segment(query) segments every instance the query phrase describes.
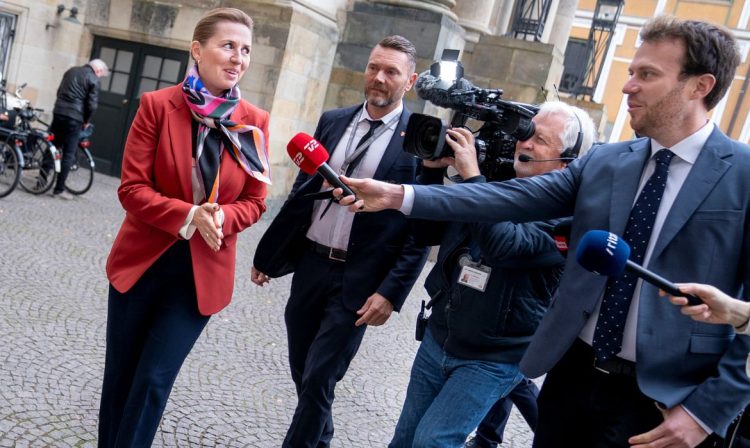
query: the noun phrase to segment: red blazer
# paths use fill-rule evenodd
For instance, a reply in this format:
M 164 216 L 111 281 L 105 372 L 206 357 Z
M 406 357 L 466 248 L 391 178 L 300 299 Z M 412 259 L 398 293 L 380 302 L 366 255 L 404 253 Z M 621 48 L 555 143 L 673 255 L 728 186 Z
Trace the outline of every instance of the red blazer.
M 193 205 L 191 180 L 192 162 L 192 119 L 179 85 L 143 94 L 139 108 L 128 135 L 122 165 L 121 184 L 118 190 L 119 199 L 126 212 L 125 218 L 108 257 L 106 268 L 108 279 L 117 291 L 124 292 L 130 289 L 147 269 L 180 237 L 178 233 Z M 220 186 L 218 202 L 225 215 L 223 227 L 224 241 L 218 252 L 213 252 L 197 232 L 189 241 L 199 310 L 202 315 L 211 315 L 223 309 L 231 300 L 234 284 L 237 233 L 257 222 L 265 209 L 266 185 L 247 175 L 228 152 L 223 151 L 220 170 Z M 263 130 L 268 145 L 268 131 L 269 113 L 242 100 L 230 118 L 237 123 L 254 125 Z

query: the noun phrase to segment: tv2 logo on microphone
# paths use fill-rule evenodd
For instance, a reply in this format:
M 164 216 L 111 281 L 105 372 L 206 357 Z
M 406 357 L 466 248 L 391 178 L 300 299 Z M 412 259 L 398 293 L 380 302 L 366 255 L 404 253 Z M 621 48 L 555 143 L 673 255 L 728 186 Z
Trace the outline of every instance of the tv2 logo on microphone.
M 300 168 L 304 160 L 304 157 L 302 153 L 301 152 L 297 152 L 293 158 L 293 162 Z
M 302 149 L 306 151 L 311 153 L 316 151 L 321 145 L 318 141 L 313 139 L 308 142 L 304 145 Z M 292 158 L 293 162 L 300 168 L 305 160 L 305 156 L 303 155 L 302 151 L 298 151 Z
M 304 145 L 303 149 L 309 152 L 314 152 L 321 145 L 318 141 L 313 139 Z

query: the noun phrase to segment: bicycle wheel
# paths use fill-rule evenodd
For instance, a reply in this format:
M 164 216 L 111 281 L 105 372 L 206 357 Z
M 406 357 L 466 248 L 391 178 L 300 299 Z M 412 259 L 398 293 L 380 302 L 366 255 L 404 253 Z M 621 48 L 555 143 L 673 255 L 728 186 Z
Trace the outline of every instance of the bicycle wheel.
M 54 161 L 49 141 L 41 138 L 28 139 L 32 142 L 28 160 L 26 160 L 20 177 L 20 186 L 26 191 L 33 194 L 43 194 L 51 189 L 55 181 Z
M 88 149 L 78 147 L 76 151 L 76 156 L 75 163 L 71 167 L 67 178 L 65 182 L 65 187 L 67 191 L 75 195 L 81 195 L 87 192 L 92 186 L 94 174 L 94 161 L 92 156 Z
M 0 142 L 0 198 L 7 196 L 15 189 L 19 182 L 20 174 L 19 158 L 16 148 L 5 142 Z

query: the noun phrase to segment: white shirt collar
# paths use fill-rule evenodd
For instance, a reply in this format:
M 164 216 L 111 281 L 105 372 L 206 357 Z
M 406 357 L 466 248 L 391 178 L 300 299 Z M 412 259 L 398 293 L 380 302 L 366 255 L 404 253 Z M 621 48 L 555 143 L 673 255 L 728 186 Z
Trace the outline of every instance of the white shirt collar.
M 669 148 L 677 156 L 681 159 L 693 165 L 701 150 L 713 131 L 715 126 L 711 120 L 708 120 L 706 124 L 697 131 Z M 651 157 L 653 157 L 657 152 L 666 147 L 654 139 L 651 139 Z
M 395 109 L 379 119 L 384 123 L 388 123 L 393 117 L 400 116 L 403 110 L 403 102 L 400 100 L 398 105 Z M 361 114 L 359 119 L 358 124 L 362 122 L 362 121 L 366 119 L 368 120 L 375 121 L 369 114 L 366 107 L 367 103 L 365 102 L 363 105 L 363 110 Z

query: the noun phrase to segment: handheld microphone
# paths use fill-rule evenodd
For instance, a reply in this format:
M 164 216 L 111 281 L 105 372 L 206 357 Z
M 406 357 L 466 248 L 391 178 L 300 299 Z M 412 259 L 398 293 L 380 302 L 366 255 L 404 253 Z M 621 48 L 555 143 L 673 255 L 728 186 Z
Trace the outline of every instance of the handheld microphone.
M 335 188 L 341 188 L 344 196 L 354 195 L 351 189 L 342 182 L 339 177 L 327 163 L 329 155 L 327 151 L 322 144 L 307 134 L 303 133 L 297 133 L 289 142 L 287 146 L 287 151 L 293 162 L 303 171 L 309 175 L 313 175 L 317 172 L 330 184 Z
M 623 240 L 613 233 L 601 230 L 593 230 L 586 233 L 581 240 L 577 249 L 576 258 L 579 264 L 586 269 L 597 274 L 612 277 L 621 275 L 625 268 L 645 281 L 654 285 L 674 296 L 686 297 L 690 305 L 697 305 L 703 303 L 698 297 L 680 292 L 676 285 L 653 272 L 628 259 L 631 252 L 630 246 Z
M 525 154 L 520 154 L 517 161 L 524 163 L 531 162 L 546 162 L 555 161 L 570 162 L 576 159 L 573 157 L 565 157 L 546 159 L 535 159 Z

